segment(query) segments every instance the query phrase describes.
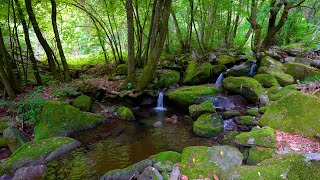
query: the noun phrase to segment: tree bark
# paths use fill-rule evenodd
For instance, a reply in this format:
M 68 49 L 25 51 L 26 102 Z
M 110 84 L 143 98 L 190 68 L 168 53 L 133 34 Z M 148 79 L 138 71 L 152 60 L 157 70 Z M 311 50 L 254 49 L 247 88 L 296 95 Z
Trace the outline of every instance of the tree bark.
M 66 82 L 71 80 L 70 73 L 66 60 L 60 38 L 57 26 L 56 19 L 57 12 L 56 11 L 56 1 L 54 0 L 49 0 L 51 1 L 52 9 L 52 17 L 51 15 L 52 21 L 52 25 L 54 32 L 55 37 L 57 46 L 60 56 L 62 64 L 64 69 L 64 74 Z
M 133 11 L 132 0 L 126 0 L 127 19 L 128 41 L 128 69 L 127 82 L 132 83 L 135 81 L 135 62 L 134 57 L 135 59 L 134 44 L 134 28 L 133 15 Z
M 8 79 L 4 70 L 4 65 L 2 59 L 0 59 L 0 76 L 4 86 L 5 86 L 5 89 L 8 93 L 10 97 L 11 98 L 15 98 L 16 96 L 16 95 L 11 85 L 9 80 Z
M 52 74 L 55 79 L 60 80 L 61 80 L 59 73 L 56 68 L 56 65 L 54 61 L 54 54 L 52 50 L 47 42 L 44 38 L 38 25 L 38 23 L 34 14 L 31 2 L 31 0 L 25 0 L 26 7 L 29 18 L 31 22 L 36 35 L 46 54 L 47 55 L 49 67 Z

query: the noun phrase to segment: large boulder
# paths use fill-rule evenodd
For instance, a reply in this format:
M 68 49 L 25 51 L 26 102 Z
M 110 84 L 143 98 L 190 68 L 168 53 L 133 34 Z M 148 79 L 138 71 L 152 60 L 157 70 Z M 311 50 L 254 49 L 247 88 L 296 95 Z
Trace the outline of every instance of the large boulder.
M 218 64 L 221 65 L 227 65 L 234 64 L 237 60 L 237 59 L 231 56 L 227 55 L 220 55 L 217 60 Z
M 276 68 L 270 68 L 265 66 L 261 66 L 258 71 L 258 74 L 270 74 L 274 75 L 280 84 L 282 86 L 286 86 L 294 83 L 294 78 L 290 75 L 285 73 L 281 70 Z
M 206 101 L 200 104 L 196 104 L 189 106 L 189 112 L 190 116 L 194 119 L 196 119 L 201 115 L 207 113 L 214 113 L 215 111 L 215 107 L 214 109 L 213 102 L 211 101 Z
M 319 179 L 320 169 L 320 164 L 319 160 L 313 161 L 307 161 L 305 156 L 296 154 L 286 154 L 277 157 L 265 160 L 260 163 L 256 166 L 239 166 L 229 170 L 228 172 L 224 174 L 224 179 L 228 180 L 247 179 Z
M 274 59 L 269 56 L 264 56 L 266 57 L 262 58 L 260 65 L 260 66 L 264 66 L 270 68 L 277 69 L 281 70 L 283 68 L 283 64 L 280 62 Z
M 81 145 L 81 143 L 73 139 L 66 137 L 54 137 L 49 139 L 32 142 L 28 142 L 23 145 L 19 148 L 6 160 L 0 164 L 0 176 L 4 174 L 11 174 L 18 169 L 22 167 L 42 165 L 52 161 L 73 150 Z
M 82 96 L 78 96 L 72 103 L 72 107 L 73 106 L 83 111 L 85 111 L 89 112 L 91 110 L 92 106 L 92 101 L 90 97 L 85 95 L 80 95 Z
M 11 152 L 13 152 L 15 151 L 21 146 L 28 141 L 26 137 L 17 129 L 12 127 L 10 127 L 5 130 L 4 129 L 3 136 L 4 138 L 6 143 L 10 149 Z
M 220 135 L 223 131 L 224 126 L 223 125 L 223 120 L 221 120 L 219 115 L 217 114 L 211 114 L 207 113 L 200 116 L 194 123 L 193 128 L 193 132 L 198 136 L 203 137 L 207 137 L 211 138 L 212 137 L 216 137 Z
M 272 87 L 267 90 L 269 98 L 271 101 L 275 101 L 283 97 L 292 92 L 298 92 L 297 87 L 299 86 L 296 84 L 291 84 L 293 85 L 289 85 L 281 88 L 282 87 Z
M 278 81 L 274 75 L 270 74 L 258 74 L 253 77 L 253 78 L 257 80 L 259 83 L 263 85 L 263 87 L 268 88 L 274 86 L 280 86 L 279 82 Z
M 252 60 L 250 60 L 246 62 L 239 65 L 235 66 L 231 68 L 226 72 L 226 76 L 233 76 L 237 77 L 244 76 L 251 76 L 255 73 L 254 72 L 256 65 L 256 61 Z
M 309 95 L 302 92 L 292 92 L 270 105 L 267 109 L 265 113 L 261 118 L 258 123 L 262 126 L 269 126 L 275 129 L 281 130 L 286 132 L 299 134 L 304 136 L 313 137 L 317 135 L 320 131 L 319 121 L 320 113 L 320 99 L 314 96 Z
M 264 99 L 267 97 L 265 93 L 264 92 L 263 88 L 259 82 L 252 78 L 248 77 L 235 77 L 231 76 L 226 78 L 223 81 L 223 85 L 226 90 L 232 93 L 240 94 L 241 95 L 247 99 L 255 103 L 259 102 L 260 101 L 262 103 L 266 103 L 267 100 Z
M 213 67 L 209 62 L 201 64 L 200 66 L 197 62 L 198 61 L 191 61 L 188 66 L 184 75 L 183 83 L 189 85 L 194 85 L 210 81 L 212 76 L 212 71 Z
M 319 74 L 319 73 L 318 69 L 314 68 L 315 67 L 308 66 L 304 64 L 298 63 L 289 63 L 287 64 L 286 65 L 286 73 L 291 75 L 295 80 L 303 80 L 307 77 L 311 76 L 315 76 Z
M 243 155 L 239 151 L 239 150 L 233 147 L 227 146 L 214 146 L 210 147 L 202 146 L 191 146 L 193 147 L 188 147 L 183 150 L 182 155 L 182 160 L 180 166 L 181 173 L 185 175 L 190 179 L 203 179 L 207 178 L 211 179 L 216 175 L 220 177 L 227 171 L 230 169 L 241 165 L 243 159 Z
M 48 101 L 37 115 L 36 118 L 36 124 L 34 130 L 35 140 L 40 140 L 48 138 L 55 136 L 63 136 L 73 132 L 85 129 L 91 128 L 106 121 L 105 117 L 99 114 L 84 113 L 74 107 L 64 103 L 52 101 Z
M 182 107 L 186 108 L 193 104 L 196 104 L 202 97 L 210 95 L 217 95 L 220 91 L 219 89 L 212 86 L 209 86 L 202 85 L 198 86 L 187 86 L 179 88 L 167 93 L 166 96 L 168 96 L 169 100 L 170 100 L 179 106 Z
M 265 127 L 261 128 L 254 128 L 249 132 L 245 132 L 240 134 L 236 136 L 235 141 L 237 143 L 243 146 L 257 146 L 269 148 L 276 148 L 277 146 L 277 142 L 275 136 L 274 129 L 273 129 L 269 127 Z
M 155 83 L 155 87 L 158 88 L 163 88 L 171 86 L 176 83 L 179 83 L 180 81 L 180 73 L 178 71 L 172 70 L 162 70 L 159 74 L 156 82 Z

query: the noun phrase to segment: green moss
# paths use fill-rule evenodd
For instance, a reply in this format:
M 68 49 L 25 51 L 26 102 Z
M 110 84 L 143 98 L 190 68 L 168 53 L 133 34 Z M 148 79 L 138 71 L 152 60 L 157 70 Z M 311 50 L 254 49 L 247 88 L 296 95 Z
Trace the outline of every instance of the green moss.
M 197 76 L 201 84 L 202 83 L 209 82 L 211 79 L 212 75 L 212 71 L 213 65 L 212 65 L 208 62 L 204 63 L 203 63 L 200 68 L 201 69 L 197 71 L 199 71 L 197 74 Z
M 169 98 L 172 101 L 181 107 L 188 107 L 193 104 L 197 103 L 198 99 L 199 101 L 201 97 L 208 95 L 217 95 L 220 91 L 220 90 L 216 88 L 211 86 L 206 86 L 203 85 L 199 86 L 189 86 L 178 88 L 166 94 Z
M 154 159 L 155 162 L 163 162 L 170 161 L 176 163 L 181 161 L 181 154 L 173 151 L 164 151 L 166 152 L 162 152 L 158 154 L 151 156 L 150 158 Z
M 270 74 L 275 76 L 281 86 L 286 86 L 294 83 L 294 78 L 290 75 L 285 73 L 281 70 L 274 68 L 269 68 L 265 66 L 263 66 L 259 68 L 258 73 L 259 74 Z
M 182 154 L 182 158 L 180 166 L 180 170 L 182 174 L 186 175 L 190 179 L 196 179 L 213 178 L 214 175 L 221 176 L 229 169 L 233 167 L 241 165 L 243 157 L 239 150 L 235 148 L 228 146 L 214 146 L 210 147 L 200 146 L 191 146 L 193 147 L 188 147 L 183 150 Z
M 238 116 L 240 117 L 236 117 L 235 120 L 237 123 L 237 124 L 244 125 L 250 125 L 248 126 L 252 125 L 255 119 L 254 117 L 250 116 Z
M 85 95 L 82 95 L 78 97 L 73 101 L 72 106 L 73 106 L 81 110 L 89 112 L 90 111 L 92 106 L 92 102 L 90 97 Z
M 295 84 L 292 84 L 294 85 L 289 85 L 282 88 L 276 92 L 272 94 L 270 94 L 269 99 L 273 101 L 275 101 L 279 99 L 292 92 L 297 92 L 297 86 L 299 85 Z
M 247 112 L 249 115 L 254 116 L 258 116 L 259 114 L 259 112 L 257 108 L 250 108 L 252 109 L 248 109 Z
M 237 110 L 228 110 L 230 111 L 220 112 L 219 113 L 222 117 L 224 119 L 229 119 L 233 118 L 237 116 L 241 116 L 242 114 Z
M 235 77 L 231 76 L 229 77 L 228 77 L 223 80 L 223 84 L 225 89 L 230 92 L 239 94 L 243 96 L 247 99 L 253 102 L 259 102 L 260 99 L 261 101 L 262 96 L 265 96 L 264 93 L 263 89 L 260 83 L 254 79 L 249 77 Z
M 280 85 L 277 80 L 275 76 L 271 74 L 258 74 L 254 76 L 254 80 L 255 79 L 265 87 L 268 88 L 274 86 L 280 86 Z
M 0 134 L 2 134 L 4 130 L 8 128 L 9 126 L 10 128 L 9 122 L 1 121 L 0 122 Z
M 265 114 L 264 113 L 266 112 L 267 108 L 268 107 L 260 107 L 259 109 L 259 113 Z
M 228 135 L 224 137 L 222 143 L 225 144 L 230 144 L 234 142 L 236 136 L 240 134 L 238 131 L 232 131 L 232 132 L 228 134 Z
M 211 101 L 206 101 L 198 105 L 194 104 L 194 105 L 189 106 L 189 112 L 190 116 L 194 119 L 196 119 L 201 115 L 205 113 L 214 113 L 215 111 L 213 104 L 213 102 Z
M 185 84 L 193 85 L 199 83 L 199 78 L 198 80 L 197 74 L 199 70 L 198 67 L 199 69 L 197 61 L 191 61 L 188 66 L 186 70 L 184 75 L 183 82 Z
M 272 99 L 270 97 L 274 95 L 282 89 L 282 87 L 278 86 L 275 86 L 268 88 L 266 91 L 267 94 L 270 100 Z
M 306 94 L 302 92 L 293 92 L 283 97 L 268 107 L 267 111 L 265 113 L 261 118 L 258 123 L 263 126 L 269 126 L 275 129 L 291 133 L 296 133 L 305 136 L 312 137 L 316 136 L 316 134 L 320 132 L 319 120 L 320 114 L 320 99 L 316 97 Z
M 245 133 L 247 132 L 242 133 L 237 136 L 236 135 L 235 142 L 236 142 L 241 145 L 246 146 L 258 146 L 270 148 L 275 148 L 277 147 L 277 143 L 275 138 L 274 129 L 273 129 L 269 127 L 265 127 L 261 128 L 254 128 L 250 131 L 252 132 Z
M 248 164 L 251 165 L 255 165 L 266 159 L 272 158 L 273 154 L 275 153 L 275 149 L 270 148 L 256 147 L 251 147 L 249 151 L 249 157 L 247 161 Z
M 48 101 L 44 107 L 43 107 L 41 112 L 37 116 L 37 122 L 34 129 L 35 140 L 40 140 L 59 135 L 63 135 L 71 132 L 92 127 L 106 120 L 102 115 L 98 114 L 86 114 L 74 107 L 60 102 Z
M 236 62 L 236 59 L 234 57 L 226 55 L 221 55 L 218 59 L 218 64 L 221 65 L 232 64 Z
M 203 114 L 195 121 L 193 127 L 193 131 L 197 136 L 204 137 L 216 137 L 220 135 L 222 133 L 223 129 L 223 122 L 217 114 Z
M 125 64 L 121 64 L 117 66 L 116 70 L 116 74 L 119 75 L 127 75 L 127 65 Z
M 6 142 L 6 140 L 1 134 L 0 137 L 0 148 L 7 148 L 8 146 Z
M 274 59 L 269 56 L 265 56 L 261 61 L 260 67 L 261 66 L 265 66 L 270 68 L 274 68 L 281 69 L 283 66 L 284 65 L 280 62 Z
M 214 76 L 218 76 L 222 71 L 224 71 L 226 67 L 225 66 L 220 64 L 221 65 L 214 65 L 212 66 L 212 70 L 211 74 Z
M 269 159 L 262 161 L 259 165 L 255 166 L 246 166 L 236 167 L 226 173 L 224 179 L 241 179 L 245 180 L 250 179 L 309 179 L 318 179 L 320 174 L 320 161 L 314 162 L 308 162 L 304 161 L 304 156 L 299 155 L 295 154 L 287 154 L 278 157 Z
M 303 80 L 307 77 L 311 76 L 315 76 L 319 74 L 319 72 L 316 68 L 299 63 L 289 63 L 287 64 L 286 65 L 286 73 L 291 75 L 296 80 Z
M 180 73 L 178 71 L 170 70 L 165 70 L 161 71 L 161 72 L 158 77 L 158 81 L 155 86 L 157 87 L 155 88 L 163 88 L 168 87 L 176 83 L 179 83 L 180 81 Z
M 35 142 L 30 142 L 26 143 L 19 148 L 11 155 L 9 159 L 5 160 L 4 162 L 0 164 L 0 167 L 2 167 L 0 171 L 0 175 L 2 175 L 5 173 L 9 173 L 9 171 L 14 167 L 12 166 L 18 167 L 22 165 L 27 161 L 31 162 L 32 161 L 47 155 L 64 145 L 69 144 L 73 142 L 75 142 L 75 140 L 67 137 L 54 137 L 52 138 Z
M 117 115 L 121 118 L 125 120 L 135 120 L 135 118 L 132 111 L 128 108 L 126 107 L 119 107 L 121 108 L 117 108 L 116 113 L 117 111 Z

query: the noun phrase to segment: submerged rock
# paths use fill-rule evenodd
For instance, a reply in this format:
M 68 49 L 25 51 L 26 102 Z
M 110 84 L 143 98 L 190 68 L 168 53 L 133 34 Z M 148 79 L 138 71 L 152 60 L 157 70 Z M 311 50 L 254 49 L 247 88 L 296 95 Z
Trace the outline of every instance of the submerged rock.
M 232 76 L 225 78 L 223 82 L 224 88 L 228 91 L 232 93 L 236 93 L 241 95 L 247 99 L 255 103 L 259 102 L 266 103 L 264 97 L 266 96 L 260 83 L 254 79 L 249 77 L 235 77 Z
M 33 142 L 29 142 L 24 144 L 11 155 L 12 156 L 0 164 L 0 176 L 6 173 L 12 174 L 14 172 L 18 169 L 22 167 L 42 165 L 54 160 L 58 158 L 76 148 L 81 145 L 79 141 L 66 137 L 54 137 L 49 139 Z
M 127 120 L 135 120 L 135 118 L 132 111 L 128 108 L 126 107 L 119 107 L 121 108 L 117 108 L 116 112 L 118 116 L 122 119 Z
M 107 120 L 102 115 L 98 114 L 92 114 L 84 113 L 72 106 L 59 102 L 52 101 L 48 101 L 43 107 L 41 112 L 37 115 L 35 129 L 34 127 L 35 140 L 40 140 L 48 138 L 55 136 L 63 136 L 72 132 L 85 129 L 91 128 Z
M 286 65 L 286 73 L 291 75 L 295 80 L 303 80 L 307 77 L 311 76 L 315 76 L 319 74 L 319 73 L 318 69 L 314 68 L 315 67 L 308 66 L 304 64 L 298 63 L 289 63 L 287 64 Z
M 212 86 L 209 86 L 202 85 L 198 86 L 187 86 L 179 88 L 176 89 L 166 94 L 171 101 L 181 107 L 187 108 L 188 107 L 193 104 L 196 104 L 202 97 L 210 95 L 217 95 L 220 91 L 219 89 Z
M 89 112 L 91 109 L 92 105 L 92 101 L 90 97 L 85 95 L 82 95 L 78 97 L 72 102 L 72 106 L 73 106 L 83 111 L 85 111 Z
M 220 135 L 223 131 L 223 122 L 220 118 L 218 114 L 203 114 L 195 121 L 193 127 L 193 131 L 197 136 L 204 137 L 208 137 L 208 138 L 212 137 L 216 137 Z
M 200 104 L 196 104 L 189 106 L 189 113 L 192 118 L 196 119 L 203 114 L 208 113 L 214 113 L 215 111 L 213 104 L 213 102 L 211 101 L 206 101 Z
M 309 95 L 302 92 L 293 92 L 283 97 L 269 106 L 265 113 L 261 118 L 258 123 L 262 126 L 269 126 L 275 129 L 291 133 L 295 133 L 299 134 L 303 136 L 311 137 L 315 137 L 320 131 L 319 121 L 320 113 L 320 99 L 314 96 Z
M 239 150 L 233 147 L 227 146 L 214 146 L 210 147 L 202 146 L 193 146 L 185 148 L 182 152 L 182 159 L 181 163 L 180 168 L 181 173 L 188 176 L 189 179 L 198 179 L 211 178 L 215 175 L 220 176 L 220 177 L 227 171 L 231 168 L 238 166 L 240 166 L 242 162 L 243 156 Z
M 269 159 L 263 161 L 256 166 L 239 166 L 229 170 L 228 172 L 224 174 L 224 179 L 230 180 L 243 179 L 318 179 L 320 172 L 320 161 L 306 162 L 304 160 L 304 156 L 296 154 L 286 154 L 284 155 Z
M 277 142 L 275 138 L 275 136 L 274 129 L 267 127 L 259 128 L 255 127 L 249 132 L 245 132 L 240 134 L 236 136 L 235 141 L 237 143 L 244 146 L 257 146 L 271 148 L 277 148 Z

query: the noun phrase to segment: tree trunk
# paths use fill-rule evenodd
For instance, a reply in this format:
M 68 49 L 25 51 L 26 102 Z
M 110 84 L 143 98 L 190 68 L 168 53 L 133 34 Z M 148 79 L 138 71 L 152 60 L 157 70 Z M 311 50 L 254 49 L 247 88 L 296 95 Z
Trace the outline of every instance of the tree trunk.
M 137 90 L 141 92 L 149 83 L 153 78 L 155 73 L 157 64 L 162 51 L 163 47 L 166 37 L 168 26 L 168 21 L 170 14 L 170 10 L 172 2 L 172 0 L 154 0 L 155 6 L 155 14 L 153 22 L 151 23 L 153 27 L 152 32 L 150 37 L 150 54 L 148 57 L 148 62 L 145 68 L 144 69 L 137 86 Z
M 11 98 L 15 98 L 16 96 L 16 95 L 11 85 L 9 80 L 8 79 L 4 70 L 4 65 L 2 59 L 0 59 L 0 76 L 4 86 L 5 86 L 5 89 L 8 93 L 10 97 Z
M 49 67 L 52 74 L 55 79 L 60 80 L 61 80 L 59 73 L 56 68 L 56 65 L 54 61 L 54 54 L 52 50 L 47 42 L 44 38 L 38 25 L 38 23 L 34 14 L 31 2 L 31 0 L 25 0 L 26 7 L 28 14 L 29 18 L 31 22 L 36 35 L 46 54 L 47 55 Z
M 55 37 L 57 46 L 60 56 L 62 64 L 64 69 L 64 74 L 66 82 L 71 80 L 70 73 L 66 60 L 62 46 L 61 41 L 58 30 L 56 20 L 56 14 L 57 16 L 56 8 L 56 4 L 55 0 L 49 0 L 51 1 L 52 9 L 52 17 L 51 15 L 52 21 L 52 25 L 54 32 Z
M 175 13 L 172 8 L 171 10 L 171 15 L 172 15 L 176 30 L 178 39 L 180 44 L 181 52 L 185 52 L 185 44 L 183 40 L 181 32 L 178 21 L 177 20 Z
M 23 13 L 23 12 L 20 5 L 19 0 L 15 0 L 16 5 L 18 10 L 19 17 L 22 24 L 23 29 L 28 52 L 29 53 L 29 57 L 31 61 L 32 65 L 32 68 L 34 72 L 34 75 L 36 79 L 38 85 L 42 85 L 42 82 L 37 65 L 36 60 L 34 56 L 34 53 L 31 45 L 30 38 L 29 34 L 28 27 L 24 18 Z
M 134 28 L 133 15 L 133 11 L 132 0 L 126 0 L 127 17 L 128 41 L 128 71 L 127 80 L 129 83 L 133 83 L 135 80 L 135 62 L 134 57 L 135 59 L 134 50 Z

